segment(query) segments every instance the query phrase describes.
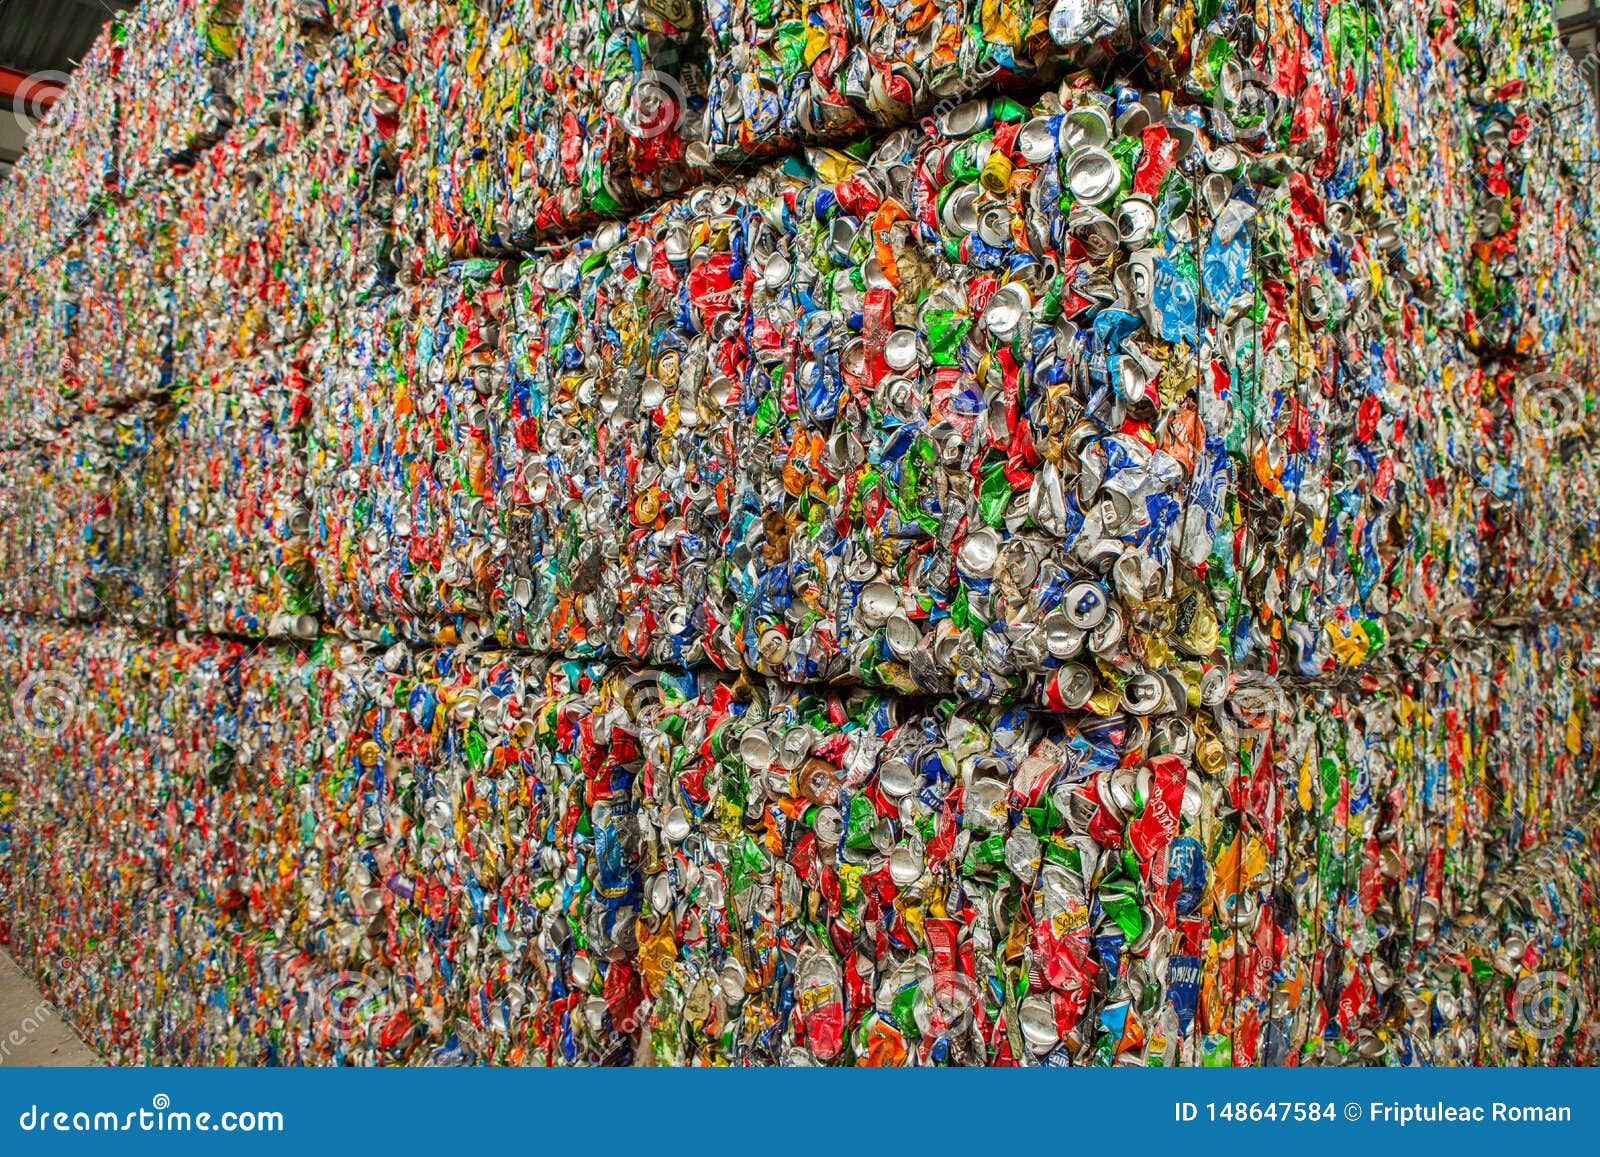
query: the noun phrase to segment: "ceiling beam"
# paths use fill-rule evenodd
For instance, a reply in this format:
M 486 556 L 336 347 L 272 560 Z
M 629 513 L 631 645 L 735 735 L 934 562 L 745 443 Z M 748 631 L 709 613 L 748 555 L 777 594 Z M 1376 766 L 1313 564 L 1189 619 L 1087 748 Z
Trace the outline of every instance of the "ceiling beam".
M 0 100 L 12 101 L 21 93 L 30 103 L 47 110 L 64 89 L 58 81 L 31 78 L 29 74 L 13 69 L 0 67 Z

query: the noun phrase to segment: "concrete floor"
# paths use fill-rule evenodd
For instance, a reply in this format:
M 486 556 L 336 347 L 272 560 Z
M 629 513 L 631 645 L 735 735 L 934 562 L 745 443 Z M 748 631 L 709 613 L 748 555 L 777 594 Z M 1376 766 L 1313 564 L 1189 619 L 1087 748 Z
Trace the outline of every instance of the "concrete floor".
M 46 1001 L 28 977 L 4 951 L 0 949 L 0 1066 L 94 1066 L 102 1063 Z

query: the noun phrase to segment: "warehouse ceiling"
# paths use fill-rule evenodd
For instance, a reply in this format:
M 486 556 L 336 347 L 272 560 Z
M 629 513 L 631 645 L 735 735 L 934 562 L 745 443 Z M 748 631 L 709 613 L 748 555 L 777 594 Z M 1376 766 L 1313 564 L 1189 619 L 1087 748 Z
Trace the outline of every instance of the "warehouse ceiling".
M 137 7 L 135 0 L 0 0 L 0 65 L 28 73 L 44 70 L 70 71 L 108 18 L 114 13 Z
M 137 0 L 0 0 L 0 68 L 25 76 L 41 73 L 69 74 L 112 13 L 137 7 Z M 9 100 L 0 103 L 0 176 L 9 171 L 24 146 L 29 123 L 15 115 Z

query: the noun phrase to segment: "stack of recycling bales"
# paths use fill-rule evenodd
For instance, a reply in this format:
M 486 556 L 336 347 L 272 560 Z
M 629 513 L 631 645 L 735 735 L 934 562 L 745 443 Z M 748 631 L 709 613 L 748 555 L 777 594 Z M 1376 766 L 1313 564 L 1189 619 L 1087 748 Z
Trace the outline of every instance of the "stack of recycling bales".
M 23 218 L 80 205 L 67 232 L 0 243 L 2 669 L 8 700 L 1 928 L 87 1036 L 117 1060 L 243 1063 L 1100 1064 L 1584 1063 L 1595 1060 L 1596 782 L 1600 479 L 1590 409 L 1600 235 L 1587 176 L 1600 157 L 1593 106 L 1544 6 L 1503 3 L 1139 8 L 1071 0 L 956 19 L 871 5 L 159 2 L 126 17 L 68 95 L 116 116 L 45 137 L 0 194 Z

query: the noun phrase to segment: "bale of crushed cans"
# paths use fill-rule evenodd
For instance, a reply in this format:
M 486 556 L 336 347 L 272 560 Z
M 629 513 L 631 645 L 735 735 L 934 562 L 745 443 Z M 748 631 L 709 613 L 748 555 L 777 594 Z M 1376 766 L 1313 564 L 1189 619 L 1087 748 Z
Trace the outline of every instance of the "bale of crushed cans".
M 4 513 L 0 539 L 6 585 L 4 609 L 52 619 L 94 619 L 104 612 L 95 588 L 95 569 L 103 543 L 97 539 L 94 526 L 103 524 L 107 512 L 105 458 L 97 441 L 76 430 L 8 451 L 0 498 Z
M 553 4 L 522 0 L 496 5 L 446 0 L 408 0 L 385 11 L 390 35 L 379 70 L 402 103 L 396 146 L 403 186 L 415 207 L 407 230 L 418 264 L 434 267 L 454 257 L 529 245 L 543 237 L 619 214 L 693 185 L 699 178 L 692 126 L 703 105 L 697 5 L 686 0 L 574 0 Z
M 228 134 L 184 173 L 174 177 L 173 213 L 177 230 L 173 283 L 173 335 L 174 379 L 187 383 L 235 360 L 247 360 L 292 339 L 284 303 L 284 255 L 273 243 L 276 237 L 268 227 L 268 170 L 275 160 L 271 133 L 250 125 Z
M 291 348 L 367 298 L 390 289 L 393 199 L 373 173 L 389 163 L 379 131 L 359 119 L 366 103 L 360 94 L 346 91 L 348 62 L 335 59 L 311 75 L 313 92 L 334 102 L 322 115 L 239 125 L 184 173 L 170 178 L 170 203 L 178 234 L 173 257 L 172 373 L 179 382 L 192 380 L 226 363 Z
M 482 365 L 472 373 L 498 408 L 499 556 L 491 559 L 497 634 L 510 645 L 652 662 L 709 663 L 797 680 L 840 680 L 1077 707 L 1107 678 L 1114 694 L 1192 661 L 1316 674 L 1379 654 L 1389 632 L 1437 629 L 1440 608 L 1484 603 L 1485 456 L 1512 449 L 1508 414 L 1484 416 L 1485 372 L 1460 334 L 1425 326 L 1407 299 L 1401 258 L 1352 233 L 1346 282 L 1324 274 L 1319 311 L 1298 309 L 1295 274 L 1279 264 L 1322 228 L 1294 185 L 1255 187 L 1257 154 L 1210 137 L 1204 120 L 1166 94 L 1065 88 L 1028 109 L 1006 97 L 958 105 L 938 134 L 893 133 L 860 157 L 819 149 L 737 184 L 712 187 L 493 276 L 514 285 L 504 318 L 456 329 Z M 431 490 L 416 488 L 406 526 L 441 520 Z M 1391 302 L 1363 297 L 1387 261 Z M 1388 547 L 1395 535 L 1423 547 L 1412 555 Z
M 81 383 L 76 336 L 78 312 L 70 254 L 63 253 L 33 266 L 19 263 L 0 297 L 0 350 L 6 359 L 7 371 L 0 387 L 0 443 L 15 446 L 53 436 L 71 421 L 77 410 Z
M 0 242 L 0 882 L 0 932 L 107 1056 L 129 1062 L 425 1064 L 1184 1065 L 1595 1063 L 1595 885 L 1600 468 L 1593 451 L 1598 229 L 1589 181 L 1600 154 L 1593 103 L 1540 3 L 1122 5 L 1091 0 L 955 9 L 780 3 L 151 0 L 106 33 L 0 194 L 6 219 L 38 224 Z
M 172 496 L 170 450 L 164 436 L 172 418 L 163 401 L 148 401 L 74 427 L 91 441 L 100 480 L 99 504 L 89 530 L 91 573 L 97 607 L 107 620 L 137 627 L 160 629 L 171 624 L 170 592 L 173 558 L 167 530 L 168 506 Z
M 76 305 L 74 375 L 80 409 L 87 412 L 114 410 L 158 395 L 170 385 L 174 264 L 178 229 L 176 208 L 165 187 L 108 209 L 87 231 L 73 254 L 71 291 Z
M 494 342 L 499 315 L 509 308 L 499 263 L 483 259 L 457 267 L 423 287 L 381 299 L 345 317 L 336 357 L 325 362 L 312 390 L 311 470 L 308 483 L 316 562 L 330 620 L 351 635 L 378 638 L 415 632 L 378 624 L 479 622 L 488 614 L 496 527 L 493 505 L 502 480 L 496 474 L 494 390 L 504 377 L 495 364 Z
M 177 622 L 187 628 L 237 635 L 315 637 L 319 626 L 310 560 L 306 554 L 310 515 L 305 496 L 306 459 L 304 371 L 299 361 L 276 354 L 229 364 L 186 386 L 163 433 L 166 507 L 163 526 L 170 551 L 171 597 Z
M 897 126 L 937 108 L 948 108 L 987 88 L 1050 83 L 1068 70 L 1138 63 L 1159 77 L 1170 74 L 1176 55 L 1185 51 L 1195 15 L 1191 4 L 1132 6 L 1095 0 L 1056 0 L 1044 3 L 943 10 L 876 3 L 765 3 L 748 0 L 703 0 L 709 53 L 705 139 L 714 157 L 731 160 L 859 134 L 869 126 Z
M 117 111 L 119 172 L 123 188 L 131 190 L 215 142 L 234 121 L 237 110 L 233 95 L 234 61 L 238 51 L 234 32 L 242 0 L 146 0 L 124 18 L 125 36 L 119 74 Z

